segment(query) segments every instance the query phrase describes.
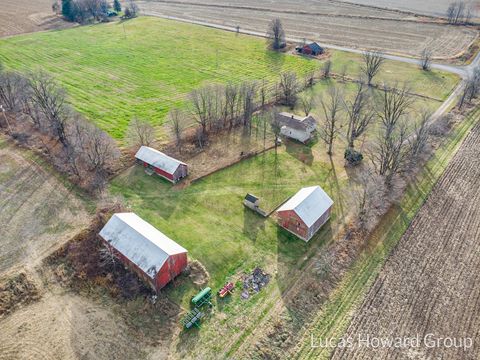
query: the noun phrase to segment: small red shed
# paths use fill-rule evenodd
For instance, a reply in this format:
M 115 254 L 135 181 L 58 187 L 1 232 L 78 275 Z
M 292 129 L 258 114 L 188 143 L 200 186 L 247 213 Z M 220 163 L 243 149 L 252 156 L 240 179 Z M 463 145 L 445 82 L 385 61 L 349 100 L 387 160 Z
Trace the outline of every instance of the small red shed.
M 313 186 L 302 189 L 298 192 L 277 210 L 277 213 L 279 225 L 295 235 L 305 241 L 309 241 L 320 228 L 327 222 L 330 217 L 333 201 L 323 189 L 319 186 Z
M 188 175 L 188 165 L 155 149 L 145 146 L 141 146 L 134 157 L 146 168 L 152 169 L 155 173 L 173 183 L 177 182 Z
M 118 213 L 113 215 L 100 232 L 99 236 L 113 252 L 116 257 L 126 266 L 138 274 L 138 276 L 156 291 L 158 291 L 182 272 L 187 267 L 187 250 L 169 238 L 154 227 L 133 213 Z

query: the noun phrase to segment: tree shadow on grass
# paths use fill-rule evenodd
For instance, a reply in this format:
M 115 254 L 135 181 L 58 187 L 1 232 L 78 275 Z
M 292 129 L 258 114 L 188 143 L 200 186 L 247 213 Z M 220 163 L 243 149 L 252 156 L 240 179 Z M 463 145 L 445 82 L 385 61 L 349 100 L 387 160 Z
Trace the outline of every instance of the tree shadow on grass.
M 314 158 L 311 146 L 313 146 L 313 143 L 307 146 L 299 142 L 293 141 L 286 139 L 285 144 L 286 152 L 290 155 L 303 163 L 308 166 L 312 166 Z
M 254 211 L 244 206 L 243 214 L 244 218 L 243 233 L 250 239 L 255 243 L 257 239 L 258 234 L 265 231 L 265 224 L 266 218 L 262 216 Z

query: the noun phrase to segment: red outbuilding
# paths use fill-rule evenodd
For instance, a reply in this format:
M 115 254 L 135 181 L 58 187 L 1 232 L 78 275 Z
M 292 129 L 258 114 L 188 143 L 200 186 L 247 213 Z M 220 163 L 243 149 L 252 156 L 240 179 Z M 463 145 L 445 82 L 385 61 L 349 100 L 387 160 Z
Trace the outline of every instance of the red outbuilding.
M 158 291 L 182 272 L 187 267 L 187 250 L 162 233 L 157 229 L 133 213 L 116 213 L 111 218 L 99 233 L 101 238 L 112 251 L 115 256 L 126 266 L 138 274 L 138 276 L 155 290 Z
M 135 156 L 138 162 L 142 164 L 146 168 L 151 170 L 162 177 L 173 183 L 177 182 L 188 175 L 188 165 L 155 149 L 143 145 L 137 152 Z
M 302 189 L 298 192 L 277 210 L 277 213 L 279 225 L 295 235 L 305 241 L 309 241 L 320 228 L 327 222 L 330 217 L 333 201 L 323 189 L 319 186 L 313 186 Z

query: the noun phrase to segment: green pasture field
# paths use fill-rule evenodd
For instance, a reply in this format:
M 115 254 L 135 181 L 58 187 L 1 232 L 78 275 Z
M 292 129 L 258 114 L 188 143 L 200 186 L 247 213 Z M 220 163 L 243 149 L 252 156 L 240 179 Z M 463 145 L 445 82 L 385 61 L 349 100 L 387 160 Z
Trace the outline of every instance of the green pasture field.
M 264 39 L 158 18 L 143 17 L 128 21 L 83 26 L 65 30 L 28 34 L 0 40 L 0 60 L 6 67 L 26 71 L 43 69 L 54 75 L 67 90 L 72 104 L 75 108 L 118 140 L 122 141 L 129 123 L 133 117 L 143 118 L 158 126 L 160 138 L 165 139 L 166 133 L 161 127 L 169 110 L 175 106 L 184 106 L 186 97 L 190 91 L 207 83 L 239 82 L 243 80 L 265 80 L 271 84 L 276 81 L 281 72 L 295 71 L 300 77 L 322 66 L 322 62 L 288 54 L 277 53 L 267 50 Z M 401 82 L 408 81 L 413 92 L 443 100 L 451 91 L 458 79 L 455 75 L 434 71 L 425 73 L 412 65 L 386 61 L 377 82 Z M 346 65 L 348 76 L 354 78 L 358 76 L 361 64 L 359 55 L 331 50 L 329 57 L 333 63 L 333 71 L 339 74 Z
M 279 73 L 286 71 L 294 71 L 300 75 L 319 66 L 318 62 L 268 51 L 264 40 L 256 38 L 163 19 L 143 17 L 128 21 L 79 27 L 67 30 L 24 35 L 0 41 L 0 60 L 10 67 L 21 70 L 44 69 L 51 73 L 66 87 L 74 107 L 117 139 L 122 139 L 129 122 L 134 116 L 146 119 L 156 125 L 162 124 L 168 111 L 175 106 L 182 106 L 188 93 L 206 83 L 239 82 L 243 80 L 276 80 Z

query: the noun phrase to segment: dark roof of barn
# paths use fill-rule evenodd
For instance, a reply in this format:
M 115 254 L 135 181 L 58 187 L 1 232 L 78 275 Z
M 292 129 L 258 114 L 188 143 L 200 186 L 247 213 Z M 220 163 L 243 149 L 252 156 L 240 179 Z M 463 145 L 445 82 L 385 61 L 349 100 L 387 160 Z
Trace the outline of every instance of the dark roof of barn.
M 322 52 L 323 50 L 323 49 L 318 43 L 315 42 L 311 43 L 307 46 L 315 52 Z

